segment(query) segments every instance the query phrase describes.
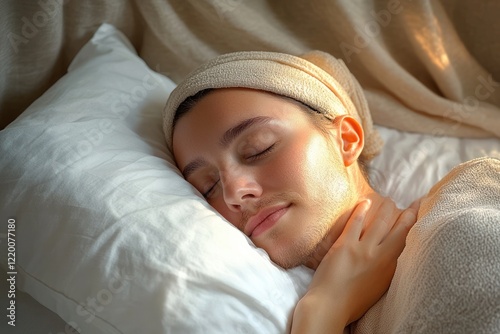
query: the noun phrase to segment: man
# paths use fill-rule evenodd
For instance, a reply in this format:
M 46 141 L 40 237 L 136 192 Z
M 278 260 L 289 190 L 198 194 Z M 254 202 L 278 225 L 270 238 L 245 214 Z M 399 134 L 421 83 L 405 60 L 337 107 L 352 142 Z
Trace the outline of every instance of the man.
M 403 250 L 408 232 L 415 221 L 418 204 L 404 212 L 371 188 L 363 166 L 380 149 L 381 143 L 372 127 L 370 115 L 360 87 L 342 63 L 323 53 L 314 52 L 301 58 L 277 53 L 243 52 L 219 57 L 192 73 L 187 80 L 179 85 L 167 102 L 164 127 L 168 144 L 184 177 L 193 184 L 215 209 L 250 238 L 256 246 L 265 249 L 273 261 L 285 268 L 306 264 L 317 271 L 306 295 L 300 301 L 294 313 L 292 332 L 342 332 L 343 328 L 363 315 L 386 291 L 394 274 L 397 259 Z

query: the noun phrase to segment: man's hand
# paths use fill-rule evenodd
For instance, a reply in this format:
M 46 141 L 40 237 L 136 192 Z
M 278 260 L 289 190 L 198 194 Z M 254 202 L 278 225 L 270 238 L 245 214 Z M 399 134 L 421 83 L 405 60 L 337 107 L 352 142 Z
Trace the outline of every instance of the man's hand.
M 339 331 L 352 322 L 360 318 L 388 289 L 396 268 L 397 259 L 404 249 L 406 236 L 416 220 L 416 211 L 414 207 L 408 209 L 399 214 L 393 202 L 389 199 L 385 199 L 377 208 L 372 209 L 368 216 L 373 218 L 367 221 L 366 217 L 371 205 L 370 201 L 363 201 L 356 207 L 346 224 L 342 233 L 328 250 L 317 267 L 316 271 L 307 293 L 299 302 L 295 311 L 292 332 L 303 325 L 302 329 L 310 329 L 307 324 L 313 324 L 314 328 L 330 333 Z

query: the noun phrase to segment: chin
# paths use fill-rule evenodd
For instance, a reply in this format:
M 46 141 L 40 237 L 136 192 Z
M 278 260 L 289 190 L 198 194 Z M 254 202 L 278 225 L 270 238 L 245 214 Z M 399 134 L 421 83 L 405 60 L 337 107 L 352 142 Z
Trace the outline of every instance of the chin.
M 280 249 L 275 248 L 271 251 L 267 251 L 271 259 L 271 260 L 279 266 L 285 269 L 289 269 L 295 267 L 306 264 L 310 258 L 317 246 L 317 243 L 303 245 L 305 244 L 296 241 L 288 243 L 294 246 Z
M 286 260 L 280 259 L 276 259 L 276 260 L 271 258 L 272 261 L 279 266 L 284 269 L 290 269 L 301 265 L 304 263 L 298 262 L 294 262 Z
M 279 238 L 273 238 L 267 239 L 271 248 L 266 249 L 272 261 L 281 267 L 287 269 L 299 266 L 308 263 L 327 234 L 329 230 L 329 225 L 315 225 L 314 227 L 307 230 L 297 231 L 300 237 L 292 237 L 281 240 L 276 240 Z M 309 225 L 310 228 L 313 225 Z

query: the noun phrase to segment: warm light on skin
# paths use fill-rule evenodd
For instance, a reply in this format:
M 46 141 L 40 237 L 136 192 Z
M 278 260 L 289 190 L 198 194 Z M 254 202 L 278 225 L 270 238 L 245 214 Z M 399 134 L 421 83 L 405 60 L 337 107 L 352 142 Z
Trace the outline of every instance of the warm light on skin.
M 298 105 L 272 94 L 250 89 L 231 88 L 215 90 L 204 97 L 188 112 L 179 119 L 174 130 L 173 149 L 176 162 L 187 178 L 201 193 L 208 193 L 207 200 L 218 212 L 239 229 L 248 232 L 247 220 L 257 213 L 272 207 L 285 207 L 286 212 L 274 225 L 257 236 L 249 235 L 255 245 L 266 250 L 273 261 L 284 267 L 291 267 L 306 263 L 331 228 L 335 228 L 340 233 L 348 216 L 363 195 L 372 191 L 362 177 L 359 167 L 354 163 L 362 150 L 363 136 L 361 127 L 352 117 L 341 117 L 341 122 L 329 129 L 330 136 L 326 136 L 316 128 L 311 119 Z M 188 164 L 190 172 L 186 175 Z

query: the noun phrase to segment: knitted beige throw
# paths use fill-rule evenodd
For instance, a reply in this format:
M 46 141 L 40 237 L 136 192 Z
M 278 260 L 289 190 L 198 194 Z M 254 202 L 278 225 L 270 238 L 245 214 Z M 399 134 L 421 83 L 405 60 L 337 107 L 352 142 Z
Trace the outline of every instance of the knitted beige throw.
M 435 185 L 423 200 L 418 215 L 418 221 L 408 235 L 405 249 L 398 260 L 398 266 L 389 290 L 381 300 L 371 308 L 357 324 L 352 326 L 351 333 L 359 334 L 422 333 L 434 334 L 439 333 L 500 333 L 500 159 L 480 158 L 462 164 L 454 168 L 448 175 Z

